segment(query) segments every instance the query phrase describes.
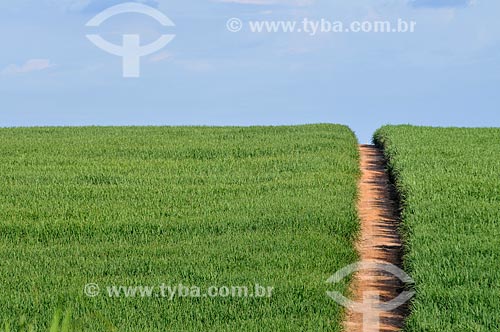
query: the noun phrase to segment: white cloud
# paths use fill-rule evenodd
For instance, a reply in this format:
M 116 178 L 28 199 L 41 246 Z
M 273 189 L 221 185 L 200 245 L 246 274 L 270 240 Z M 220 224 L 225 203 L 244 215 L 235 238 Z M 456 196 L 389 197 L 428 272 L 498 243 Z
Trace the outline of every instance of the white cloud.
M 19 66 L 16 64 L 12 64 L 6 67 L 2 72 L 4 74 L 21 74 L 33 72 L 40 71 L 47 69 L 54 66 L 49 59 L 31 59 L 26 61 L 23 65 Z
M 311 5 L 316 1 L 314 0 L 213 0 L 217 2 L 230 3 L 246 4 L 255 5 L 281 5 L 302 6 L 306 6 Z
M 410 0 L 410 4 L 415 7 L 432 8 L 446 8 L 465 7 L 473 5 L 474 5 L 478 2 L 475 0 Z

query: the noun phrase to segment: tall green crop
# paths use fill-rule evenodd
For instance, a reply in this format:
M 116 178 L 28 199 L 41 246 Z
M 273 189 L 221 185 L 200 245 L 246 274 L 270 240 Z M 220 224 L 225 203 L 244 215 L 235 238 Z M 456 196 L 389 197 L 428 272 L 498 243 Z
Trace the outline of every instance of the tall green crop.
M 71 308 L 71 326 L 76 331 L 141 331 L 339 331 L 343 310 L 325 295 L 330 286 L 325 282 L 335 271 L 357 259 L 353 243 L 357 232 L 356 193 L 359 172 L 356 137 L 347 127 L 335 125 L 310 125 L 287 127 L 214 128 L 192 127 L 27 128 L 0 129 L 0 317 L 0 321 L 8 321 L 24 315 L 37 331 L 49 331 L 54 308 Z M 272 297 L 176 297 L 171 299 L 158 295 L 159 286 L 180 284 L 205 289 L 211 286 L 273 287 Z M 111 297 L 113 286 L 156 287 L 151 295 Z M 338 289 L 345 292 L 348 286 L 343 284 Z
M 403 207 L 403 232 L 406 251 L 404 259 L 405 267 L 415 280 L 417 295 L 412 305 L 412 311 L 405 331 L 463 332 L 467 331 L 484 332 L 498 331 L 500 327 L 500 129 L 435 128 L 404 126 L 386 126 L 375 133 L 375 142 L 384 148 L 392 174 L 402 197 Z

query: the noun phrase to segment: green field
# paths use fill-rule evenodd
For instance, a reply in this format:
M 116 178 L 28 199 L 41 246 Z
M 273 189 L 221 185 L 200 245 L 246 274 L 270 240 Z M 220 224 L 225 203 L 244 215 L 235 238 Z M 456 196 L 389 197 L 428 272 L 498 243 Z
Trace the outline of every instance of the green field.
M 358 259 L 353 245 L 358 229 L 356 206 L 358 171 L 357 141 L 350 128 L 334 125 L 311 125 L 290 127 L 210 128 L 188 127 L 40 128 L 0 129 L 0 319 L 9 323 L 14 332 L 21 327 L 46 332 L 56 309 L 70 310 L 73 331 L 339 331 L 343 311 L 325 293 L 336 288 L 325 282 L 338 269 Z M 208 298 L 110 297 L 105 293 L 108 286 L 155 286 L 163 284 L 174 286 L 180 284 L 199 287 L 245 285 L 251 287 L 256 284 L 274 287 L 271 298 Z M 456 230 L 469 229 L 471 239 L 481 237 L 480 243 L 463 242 L 474 251 L 464 264 L 472 264 L 478 249 L 497 259 L 492 247 L 499 242 L 492 232 L 499 217 L 491 212 L 495 197 L 491 197 L 488 213 L 475 210 L 474 224 L 456 224 Z M 483 168 L 472 163 L 468 171 L 492 177 L 498 166 L 491 155 L 485 155 Z M 480 267 L 470 281 L 498 282 L 489 277 L 497 274 L 483 257 Z M 92 298 L 84 295 L 84 285 L 97 283 L 102 293 Z M 492 152 L 495 147 L 483 145 L 483 150 Z M 345 293 L 347 285 L 342 284 L 336 289 Z M 471 297 L 480 295 L 467 288 Z M 444 264 L 431 255 L 438 265 Z M 482 194 L 481 187 L 473 189 Z
M 469 129 L 451 128 L 447 129 L 405 126 L 386 126 L 375 134 L 375 142 L 385 149 L 385 153 L 389 160 L 389 166 L 402 198 L 403 208 L 403 233 L 406 250 L 404 260 L 405 268 L 415 280 L 417 295 L 412 305 L 412 311 L 405 331 L 453 332 L 478 331 L 498 331 L 500 327 L 500 129 Z

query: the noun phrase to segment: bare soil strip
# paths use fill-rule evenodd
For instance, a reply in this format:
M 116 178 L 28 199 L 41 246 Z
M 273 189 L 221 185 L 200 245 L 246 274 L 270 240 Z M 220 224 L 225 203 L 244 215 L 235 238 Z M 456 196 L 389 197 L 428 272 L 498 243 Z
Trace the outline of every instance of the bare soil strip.
M 358 209 L 361 222 L 361 233 L 357 247 L 362 261 L 378 261 L 388 263 L 401 267 L 402 259 L 402 245 L 398 229 L 400 218 L 397 196 L 387 173 L 385 159 L 382 151 L 373 145 L 360 145 L 362 176 L 359 185 L 359 195 Z M 380 302 L 387 302 L 397 297 L 403 290 L 403 284 L 398 278 L 382 271 L 368 269 L 357 272 L 353 283 L 354 300 L 359 303 L 363 302 L 363 293 L 372 292 L 380 294 Z M 363 328 L 363 315 L 349 312 L 345 324 L 346 332 L 371 331 L 400 331 L 403 325 L 406 314 L 407 308 L 401 307 L 392 312 L 374 312 L 380 319 L 380 327 L 371 326 Z

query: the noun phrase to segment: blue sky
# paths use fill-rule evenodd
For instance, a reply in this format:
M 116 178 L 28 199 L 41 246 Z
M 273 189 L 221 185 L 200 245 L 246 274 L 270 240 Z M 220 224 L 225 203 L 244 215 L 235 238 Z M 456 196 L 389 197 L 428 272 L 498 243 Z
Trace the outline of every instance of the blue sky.
M 126 14 L 109 20 L 99 28 L 87 28 L 85 23 L 105 8 L 123 2 L 115 0 L 20 0 L 0 3 L 0 37 L 2 44 L 0 59 L 0 126 L 79 125 L 271 125 L 327 122 L 347 124 L 355 130 L 361 142 L 368 142 L 374 130 L 381 125 L 404 123 L 441 126 L 500 126 L 500 22 L 498 18 L 500 2 L 495 0 L 370 0 L 344 1 L 326 0 L 154 0 L 140 1 L 157 8 L 175 22 L 175 28 L 165 28 L 146 16 Z M 247 27 L 237 34 L 226 30 L 226 21 L 234 16 L 243 20 L 281 20 L 324 19 L 348 22 L 355 20 L 387 20 L 393 22 L 400 18 L 417 22 L 416 33 L 326 33 L 313 36 L 299 33 L 251 33 Z M 110 41 L 118 44 L 123 33 L 140 33 L 144 43 L 152 42 L 164 32 L 176 34 L 175 40 L 162 50 L 141 59 L 141 78 L 125 80 L 121 75 L 121 58 L 100 50 L 85 38 L 87 33 L 98 33 Z

